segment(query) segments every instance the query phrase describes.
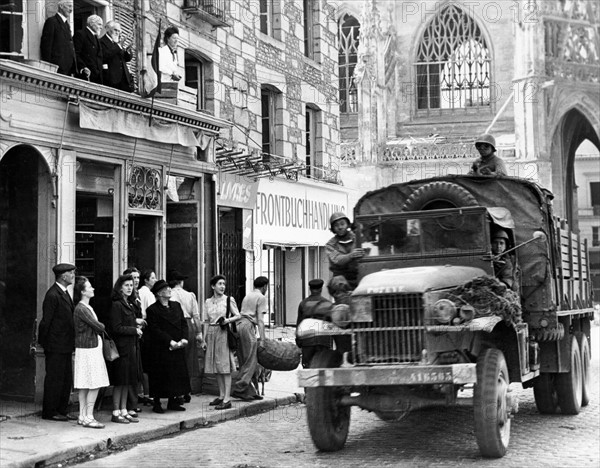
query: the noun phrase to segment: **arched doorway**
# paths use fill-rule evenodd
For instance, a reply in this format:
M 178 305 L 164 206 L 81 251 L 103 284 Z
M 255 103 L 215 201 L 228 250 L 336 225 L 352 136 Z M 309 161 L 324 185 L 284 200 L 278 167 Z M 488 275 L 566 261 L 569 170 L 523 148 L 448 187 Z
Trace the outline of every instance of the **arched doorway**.
M 47 214 L 48 193 L 50 182 L 48 167 L 45 161 L 35 149 L 29 146 L 17 146 L 8 151 L 0 161 L 0 395 L 3 399 L 30 400 L 34 399 L 36 367 L 35 356 L 30 347 L 35 343 L 40 277 L 46 278 L 39 268 L 47 268 L 47 264 L 40 265 L 40 258 L 51 250 L 45 247 L 49 239 L 46 234 L 42 240 L 39 235 L 39 214 L 42 208 Z
M 556 197 L 555 211 L 557 215 L 566 218 L 573 231 L 578 233 L 577 196 L 577 187 L 574 168 L 575 154 L 582 142 L 589 140 L 598 148 L 600 148 L 600 139 L 596 130 L 588 118 L 580 110 L 573 108 L 565 113 L 557 126 L 553 136 L 551 150 L 553 170 L 552 178 L 553 186 L 553 191 Z

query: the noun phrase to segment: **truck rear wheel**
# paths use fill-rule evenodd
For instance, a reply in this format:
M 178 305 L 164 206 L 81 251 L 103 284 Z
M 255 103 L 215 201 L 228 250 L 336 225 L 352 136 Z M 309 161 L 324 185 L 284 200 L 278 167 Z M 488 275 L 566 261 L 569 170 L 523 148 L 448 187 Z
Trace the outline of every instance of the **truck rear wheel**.
M 344 447 L 349 431 L 351 407 L 339 405 L 339 401 L 343 393 L 342 389 L 334 387 L 306 387 L 307 420 L 312 440 L 316 447 L 323 451 L 337 451 Z M 311 360 L 311 368 L 330 368 L 339 366 L 341 359 L 340 354 L 328 349 L 319 351 Z
M 476 367 L 477 381 L 474 390 L 474 414 L 476 439 L 481 453 L 484 457 L 497 458 L 504 456 L 509 442 L 510 434 L 512 404 L 509 395 L 509 375 L 503 352 L 497 349 L 486 349 L 478 358 Z
M 555 414 L 558 409 L 558 395 L 555 386 L 555 374 L 547 373 L 541 373 L 535 380 L 533 390 L 534 388 L 534 395 L 537 408 L 541 414 Z
M 556 374 L 555 383 L 556 389 L 558 396 L 558 402 L 563 414 L 575 415 L 580 412 L 582 400 L 582 389 L 583 385 L 581 356 L 579 347 L 576 336 L 571 336 L 570 341 L 570 371 L 566 373 L 560 373 Z
M 589 397 L 591 388 L 591 383 L 590 368 L 591 354 L 589 344 L 586 334 L 582 332 L 579 332 L 575 334 L 580 348 L 582 371 L 582 397 L 581 406 L 588 406 L 590 399 Z

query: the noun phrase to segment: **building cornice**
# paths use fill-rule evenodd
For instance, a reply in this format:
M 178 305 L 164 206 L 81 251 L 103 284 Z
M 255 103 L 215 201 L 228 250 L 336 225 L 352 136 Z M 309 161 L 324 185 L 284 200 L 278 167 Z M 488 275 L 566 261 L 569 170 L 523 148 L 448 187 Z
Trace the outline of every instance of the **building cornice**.
M 137 95 L 52 72 L 10 60 L 0 60 L 0 81 L 9 80 L 39 89 L 40 92 L 48 96 L 52 95 L 66 99 L 83 99 L 90 100 L 102 105 L 120 108 L 136 113 L 149 114 L 152 108 L 152 115 L 157 118 L 163 118 L 196 128 L 212 134 L 218 134 L 222 128 L 232 126 L 228 121 L 205 114 L 186 109 L 170 104 L 164 103 L 159 99 L 155 99 L 153 105 L 151 100 L 143 98 Z

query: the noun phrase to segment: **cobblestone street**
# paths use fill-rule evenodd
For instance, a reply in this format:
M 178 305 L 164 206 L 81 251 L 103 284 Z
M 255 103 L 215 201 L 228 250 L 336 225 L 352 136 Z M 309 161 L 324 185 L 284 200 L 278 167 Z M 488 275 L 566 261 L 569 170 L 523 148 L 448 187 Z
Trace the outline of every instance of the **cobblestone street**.
M 592 391 L 590 404 L 577 416 L 541 415 L 536 410 L 532 389 L 522 390 L 518 384 L 511 384 L 520 399 L 520 410 L 513 421 L 509 451 L 503 459 L 485 460 L 480 457 L 473 431 L 472 409 L 468 407 L 427 410 L 413 413 L 403 421 L 392 423 L 381 422 L 374 414 L 353 408 L 349 439 L 344 450 L 333 453 L 321 453 L 314 448 L 308 432 L 304 405 L 299 404 L 280 408 L 273 411 L 189 432 L 177 437 L 157 441 L 138 446 L 128 451 L 80 465 L 87 468 L 104 467 L 210 466 L 215 467 L 258 466 L 262 467 L 315 466 L 325 467 L 394 466 L 440 466 L 531 467 L 596 467 L 600 466 L 599 391 L 598 328 L 594 327 L 592 335 Z

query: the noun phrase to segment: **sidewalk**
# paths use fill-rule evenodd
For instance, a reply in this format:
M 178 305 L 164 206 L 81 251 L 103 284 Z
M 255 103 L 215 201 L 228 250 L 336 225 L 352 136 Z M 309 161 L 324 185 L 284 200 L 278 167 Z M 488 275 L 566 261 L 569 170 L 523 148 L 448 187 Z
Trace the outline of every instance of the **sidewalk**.
M 32 404 L 1 402 L 0 413 L 5 416 L 0 421 L 0 464 L 1 468 L 40 467 L 75 458 L 80 454 L 105 451 L 129 444 L 138 443 L 175 434 L 184 430 L 248 416 L 303 400 L 303 389 L 298 388 L 296 371 L 284 372 L 274 371 L 270 381 L 265 384 L 265 396 L 263 401 L 246 402 L 232 399 L 233 406 L 230 410 L 219 411 L 208 405 L 214 399 L 214 395 L 201 394 L 192 396 L 191 402 L 185 405 L 186 412 L 175 412 L 167 411 L 163 414 L 152 413 L 151 407 L 144 407 L 137 424 L 116 424 L 110 422 L 111 413 L 106 404 L 103 410 L 95 414 L 97 420 L 106 425 L 105 429 L 88 429 L 77 425 L 76 421 L 62 422 L 42 420 L 38 408 Z M 294 335 L 294 329 L 280 328 L 267 330 L 267 337 L 274 339 L 292 340 Z

